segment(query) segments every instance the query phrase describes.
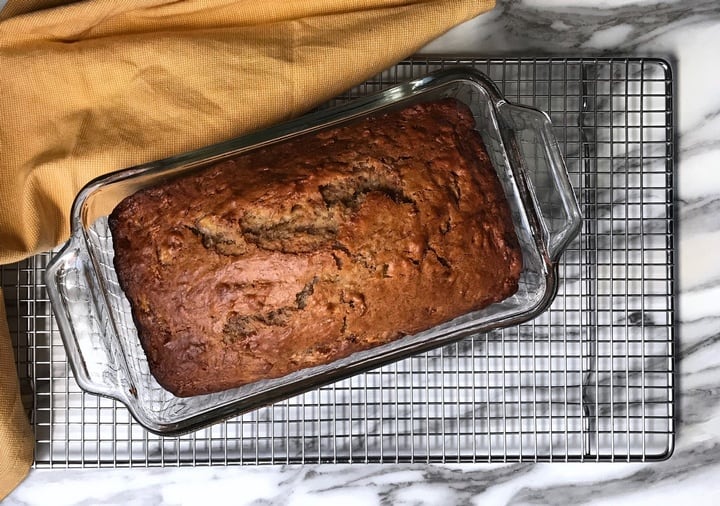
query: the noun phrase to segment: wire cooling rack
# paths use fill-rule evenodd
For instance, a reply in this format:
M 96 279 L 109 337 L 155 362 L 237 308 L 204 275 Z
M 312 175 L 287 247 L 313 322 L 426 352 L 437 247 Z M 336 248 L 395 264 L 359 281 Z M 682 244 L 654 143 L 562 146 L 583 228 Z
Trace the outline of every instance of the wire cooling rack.
M 510 101 L 536 106 L 550 114 L 585 218 L 581 234 L 566 252 L 559 267 L 562 282 L 552 309 L 530 323 L 472 338 L 362 374 L 181 437 L 164 438 L 148 433 L 132 420 L 127 410 L 115 401 L 83 393 L 75 383 L 48 302 L 43 277 L 49 253 L 0 270 L 23 391 L 31 414 L 36 440 L 36 467 L 93 467 L 195 465 L 249 463 L 555 461 L 651 460 L 668 457 L 674 440 L 673 353 L 674 234 L 673 193 L 674 140 L 673 83 L 669 65 L 657 59 L 438 59 L 405 61 L 349 92 L 341 101 L 373 92 L 442 67 L 458 64 L 471 65 L 493 78 Z

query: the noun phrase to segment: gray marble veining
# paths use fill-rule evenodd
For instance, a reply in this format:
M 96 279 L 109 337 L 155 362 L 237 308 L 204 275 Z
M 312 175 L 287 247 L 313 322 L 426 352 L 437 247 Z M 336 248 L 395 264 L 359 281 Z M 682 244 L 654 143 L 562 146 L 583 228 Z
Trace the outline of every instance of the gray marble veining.
M 613 54 L 646 56 L 657 55 L 673 58 L 677 87 L 679 252 L 677 357 L 676 448 L 671 459 L 658 463 L 453 465 L 322 465 L 255 467 L 209 467 L 205 468 L 36 470 L 4 503 L 9 505 L 52 504 L 185 504 L 220 503 L 264 505 L 387 504 L 410 505 L 463 504 L 669 504 L 692 501 L 693 506 L 720 504 L 720 264 L 715 253 L 720 250 L 720 74 L 717 51 L 720 46 L 720 5 L 717 1 L 600 0 L 591 4 L 580 0 L 499 0 L 496 10 L 456 29 L 426 48 L 425 53 L 487 56 L 556 54 L 562 56 Z

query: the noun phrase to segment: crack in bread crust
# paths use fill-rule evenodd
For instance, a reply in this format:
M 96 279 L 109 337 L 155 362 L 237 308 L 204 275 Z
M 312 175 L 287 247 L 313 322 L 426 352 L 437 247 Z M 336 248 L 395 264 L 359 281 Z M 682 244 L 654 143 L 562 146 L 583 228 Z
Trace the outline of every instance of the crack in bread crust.
M 321 200 L 308 199 L 296 202 L 287 212 L 279 213 L 272 209 L 258 207 L 247 211 L 237 221 L 210 214 L 200 217 L 189 227 L 200 239 L 204 247 L 223 255 L 243 255 L 254 251 L 253 246 L 261 249 L 286 253 L 307 253 L 317 250 L 335 239 L 340 227 L 365 201 L 368 194 L 377 193 L 385 195 L 395 202 L 415 205 L 414 201 L 403 192 L 401 184 L 383 162 L 373 160 L 361 164 L 349 175 L 318 186 Z

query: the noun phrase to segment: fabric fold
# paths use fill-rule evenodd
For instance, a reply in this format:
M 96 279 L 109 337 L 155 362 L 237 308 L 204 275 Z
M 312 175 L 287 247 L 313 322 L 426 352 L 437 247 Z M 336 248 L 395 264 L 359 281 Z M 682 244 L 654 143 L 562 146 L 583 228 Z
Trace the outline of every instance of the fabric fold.
M 33 462 L 34 438 L 25 413 L 21 399 L 14 358 L 14 354 L 9 332 L 2 289 L 0 289 L 0 501 L 23 480 Z

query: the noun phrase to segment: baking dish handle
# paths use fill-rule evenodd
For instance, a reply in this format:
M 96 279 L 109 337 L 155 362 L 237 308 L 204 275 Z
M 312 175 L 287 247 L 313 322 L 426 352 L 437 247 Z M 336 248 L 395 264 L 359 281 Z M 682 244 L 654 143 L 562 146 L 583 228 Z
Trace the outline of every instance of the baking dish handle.
M 123 390 L 117 373 L 120 366 L 105 341 L 103 323 L 108 322 L 97 302 L 90 294 L 94 293 L 90 267 L 72 239 L 59 254 L 53 258 L 46 271 L 46 283 L 49 297 L 73 374 L 79 386 L 86 391 L 110 397 L 122 401 L 126 400 L 122 394 Z
M 504 102 L 497 107 L 506 129 L 515 134 L 509 137 L 514 146 L 509 146 L 508 152 L 519 157 L 518 164 L 522 169 L 522 174 L 531 193 L 530 197 L 540 220 L 546 245 L 551 261 L 557 262 L 565 249 L 578 233 L 582 222 L 582 217 L 576 197 L 570 182 L 566 166 L 557 141 L 553 133 L 550 118 L 543 112 L 533 108 Z

